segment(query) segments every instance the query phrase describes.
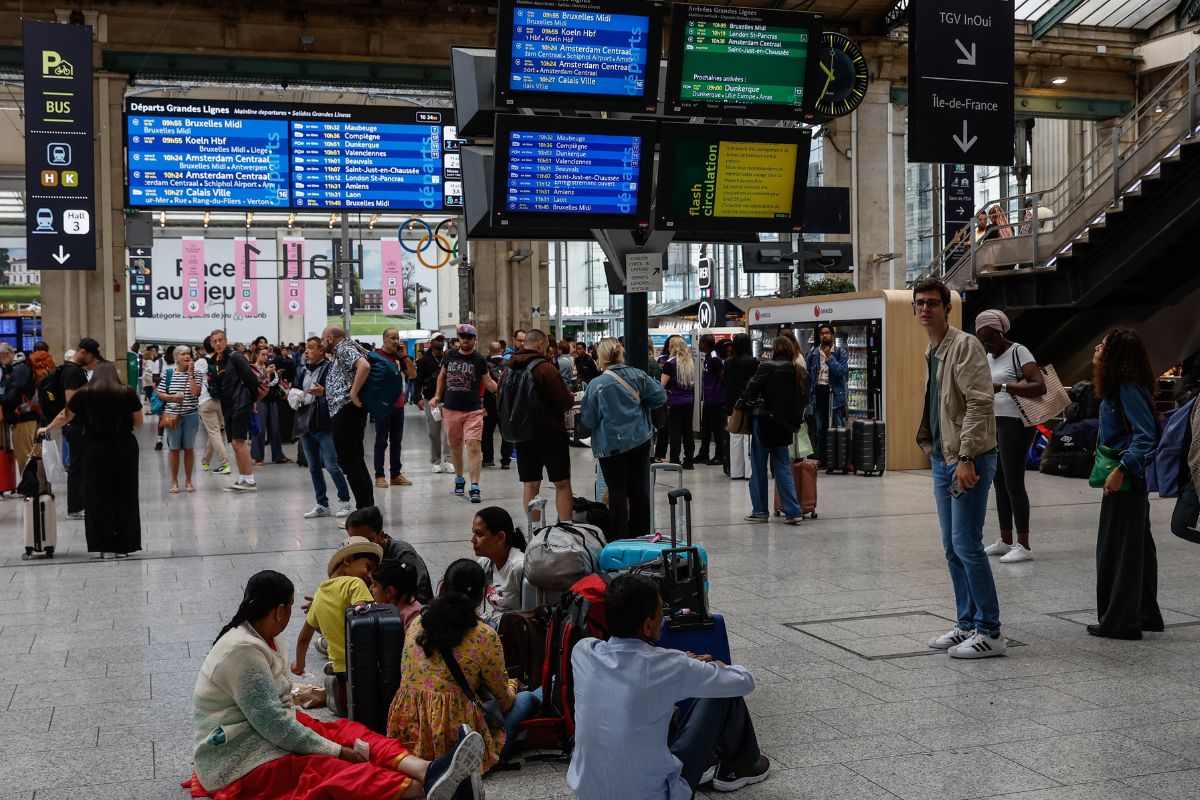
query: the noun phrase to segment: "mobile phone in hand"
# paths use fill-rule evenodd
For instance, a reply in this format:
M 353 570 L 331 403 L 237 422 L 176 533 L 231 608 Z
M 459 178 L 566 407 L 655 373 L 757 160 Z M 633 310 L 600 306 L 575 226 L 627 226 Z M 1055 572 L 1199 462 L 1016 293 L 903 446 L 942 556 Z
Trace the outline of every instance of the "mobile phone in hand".
M 947 491 L 951 497 L 956 499 L 963 496 L 966 492 L 962 488 L 958 480 L 956 479 L 949 484 Z

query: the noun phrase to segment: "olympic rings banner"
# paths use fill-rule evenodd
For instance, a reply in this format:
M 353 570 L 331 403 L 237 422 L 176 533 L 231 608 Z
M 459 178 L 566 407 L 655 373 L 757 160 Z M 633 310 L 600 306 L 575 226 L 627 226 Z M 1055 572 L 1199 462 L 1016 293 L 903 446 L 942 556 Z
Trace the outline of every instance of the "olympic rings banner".
M 451 226 L 452 218 L 444 219 L 433 229 L 422 218 L 411 218 L 400 224 L 397 238 L 399 245 L 404 251 L 415 255 L 420 264 L 430 269 L 439 270 L 457 256 L 458 248 L 457 229 Z M 436 245 L 436 252 L 427 254 L 431 245 Z M 416 241 L 416 247 L 410 247 L 408 243 Z M 447 233 L 443 236 L 442 229 L 447 227 Z

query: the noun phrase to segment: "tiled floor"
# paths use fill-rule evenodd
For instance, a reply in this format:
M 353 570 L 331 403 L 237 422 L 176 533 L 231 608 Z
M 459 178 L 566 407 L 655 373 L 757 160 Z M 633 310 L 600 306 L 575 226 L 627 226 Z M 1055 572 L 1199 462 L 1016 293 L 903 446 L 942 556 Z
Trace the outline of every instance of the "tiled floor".
M 1002 659 L 963 663 L 927 651 L 923 642 L 953 619 L 952 600 L 925 473 L 887 473 L 883 478 L 820 477 L 820 518 L 797 527 L 746 524 L 747 484 L 727 481 L 714 467 L 687 473 L 695 502 L 696 534 L 711 554 L 712 603 L 727 615 L 734 659 L 753 668 L 760 687 L 749 699 L 762 747 L 776 762 L 770 780 L 740 792 L 742 798 L 950 800 L 999 796 L 1021 800 L 1182 800 L 1196 797 L 1200 780 L 1200 550 L 1168 534 L 1169 502 L 1153 501 L 1152 514 L 1160 556 L 1160 601 L 1171 627 L 1140 642 L 1097 641 L 1083 632 L 1094 602 L 1094 543 L 1099 497 L 1081 481 L 1032 476 L 1036 561 L 996 567 L 1005 633 L 1022 643 Z M 220 490 L 229 480 L 206 475 L 197 494 L 166 495 L 166 455 L 145 447 L 142 455 L 144 552 L 127 562 L 87 562 L 80 523 L 60 520 L 60 555 L 50 562 L 20 561 L 20 503 L 0 501 L 0 530 L 7 545 L 0 563 L 0 800 L 185 799 L 178 785 L 191 771 L 191 687 L 210 642 L 237 605 L 247 576 L 265 567 L 283 570 L 301 587 L 315 587 L 338 531 L 333 520 L 303 521 L 312 499 L 306 470 L 271 465 L 259 470 L 260 493 L 238 497 Z M 450 496 L 451 481 L 425 468 L 423 423 L 414 413 L 408 417 L 407 472 L 416 485 L 377 493 L 391 532 L 416 544 L 435 573 L 469 551 L 470 506 Z M 566 796 L 565 764 L 542 764 L 487 780 L 491 800 Z M 485 470 L 484 501 L 521 508 L 515 471 Z M 592 475 L 590 452 L 575 450 L 576 474 Z

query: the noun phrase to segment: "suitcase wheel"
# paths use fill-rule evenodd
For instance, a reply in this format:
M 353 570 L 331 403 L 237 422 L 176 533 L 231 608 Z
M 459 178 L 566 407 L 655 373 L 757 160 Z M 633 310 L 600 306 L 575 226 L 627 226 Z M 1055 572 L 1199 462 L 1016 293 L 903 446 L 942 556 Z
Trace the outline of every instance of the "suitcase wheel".
M 817 519 L 819 514 L 815 511 L 809 515 L 811 519 Z
M 45 548 L 45 554 L 46 558 L 54 558 L 55 548 L 52 546 Z
M 26 547 L 24 552 L 22 556 L 21 555 L 22 560 L 32 560 L 33 549 L 29 547 Z

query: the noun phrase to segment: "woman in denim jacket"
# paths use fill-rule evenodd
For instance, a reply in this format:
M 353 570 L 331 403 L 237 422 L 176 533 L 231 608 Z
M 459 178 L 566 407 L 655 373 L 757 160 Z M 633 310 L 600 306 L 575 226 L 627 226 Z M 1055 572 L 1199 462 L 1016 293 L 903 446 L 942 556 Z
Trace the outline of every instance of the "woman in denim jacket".
M 1090 635 L 1120 639 L 1141 639 L 1143 631 L 1163 631 L 1163 620 L 1157 601 L 1157 557 L 1150 527 L 1148 493 L 1144 473 L 1158 440 L 1158 428 L 1153 403 L 1153 374 L 1145 347 L 1135 331 L 1118 329 L 1111 332 L 1096 348 L 1093 357 L 1095 387 L 1101 402 L 1099 443 L 1120 453 L 1119 463 L 1104 483 L 1097 544 L 1097 588 L 1098 624 L 1086 626 Z
M 623 363 L 624 347 L 614 338 L 605 338 L 597 346 L 598 364 L 603 373 L 588 383 L 581 406 L 582 421 L 592 430 L 591 447 L 600 464 L 608 489 L 612 522 L 609 540 L 637 537 L 650 533 L 650 506 L 649 483 L 650 443 L 654 429 L 649 412 L 667 403 L 667 393 L 663 386 L 641 370 Z

